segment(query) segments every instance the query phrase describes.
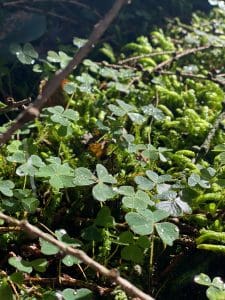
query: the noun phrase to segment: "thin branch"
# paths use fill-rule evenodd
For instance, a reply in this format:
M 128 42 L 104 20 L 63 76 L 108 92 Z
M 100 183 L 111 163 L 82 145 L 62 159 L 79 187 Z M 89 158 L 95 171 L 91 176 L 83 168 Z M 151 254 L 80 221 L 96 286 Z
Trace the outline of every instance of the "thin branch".
M 78 1 L 74 0 L 54 0 L 55 3 L 56 2 L 64 2 L 72 4 L 85 8 L 89 9 L 91 8 L 87 5 Z M 19 1 L 14 1 L 6 2 L 1 4 L 2 7 L 6 7 L 18 5 L 26 3 L 27 3 L 31 2 L 27 0 L 17 0 Z M 54 2 L 52 0 L 48 1 L 50 0 L 33 0 L 32 3 L 32 4 L 42 2 L 52 2 L 50 3 Z
M 66 274 L 61 275 L 63 276 L 57 277 L 46 278 L 40 277 L 30 277 L 28 274 L 25 278 L 24 283 L 27 284 L 37 284 L 42 286 L 44 285 L 57 286 L 78 287 L 87 288 L 94 292 L 96 292 L 100 295 L 102 296 L 110 293 L 113 289 L 111 288 L 99 286 L 99 285 L 88 282 L 81 280 L 76 279 Z
M 128 59 L 121 60 L 117 63 L 122 65 L 125 64 L 129 63 L 135 61 L 136 61 L 143 58 L 158 56 L 158 55 L 175 54 L 179 52 L 173 51 L 157 51 L 159 52 L 154 52 L 147 54 L 140 55 L 127 58 Z
M 21 228 L 17 226 L 10 226 L 12 227 L 8 226 L 10 227 L 0 227 L 0 234 L 11 232 L 16 232 L 21 231 Z
M 121 9 L 129 0 L 116 0 L 114 4 L 102 20 L 95 25 L 92 32 L 84 46 L 79 49 L 73 58 L 70 62 L 64 69 L 57 71 L 52 79 L 48 81 L 43 90 L 41 94 L 39 94 L 34 103 L 30 104 L 28 108 L 17 117 L 14 124 L 9 127 L 6 132 L 0 135 L 0 145 L 4 144 L 10 139 L 12 135 L 26 123 L 32 120 L 40 115 L 41 110 L 45 105 L 49 98 L 56 90 L 59 87 L 62 80 L 66 78 L 82 61 L 96 45 L 98 41 L 118 14 Z
M 143 300 L 153 300 L 153 298 L 143 292 L 128 281 L 120 276 L 118 270 L 114 269 L 109 270 L 104 266 L 97 262 L 87 255 L 84 251 L 73 248 L 60 241 L 56 239 L 50 235 L 45 233 L 38 228 L 32 225 L 26 220 L 19 221 L 19 220 L 11 217 L 0 212 L 0 219 L 1 219 L 8 223 L 19 227 L 26 232 L 31 236 L 35 236 L 41 238 L 50 243 L 58 247 L 61 252 L 65 255 L 71 255 L 77 258 L 94 270 L 103 276 L 107 277 L 107 278 L 121 286 L 126 293 L 131 296 L 137 297 Z
M 207 46 L 203 46 L 195 48 L 188 49 L 184 51 L 176 53 L 173 57 L 169 59 L 162 62 L 152 69 L 151 72 L 152 73 L 162 69 L 172 64 L 172 62 L 194 53 L 209 49 L 210 48 L 215 47 L 211 45 L 205 45 Z
M 20 101 L 15 102 L 15 101 L 6 106 L 7 107 L 0 108 L 0 114 L 2 113 L 6 113 L 10 111 L 16 110 L 20 107 L 25 106 L 23 105 L 27 105 L 31 103 L 31 99 L 29 98 L 25 99 L 24 99 Z

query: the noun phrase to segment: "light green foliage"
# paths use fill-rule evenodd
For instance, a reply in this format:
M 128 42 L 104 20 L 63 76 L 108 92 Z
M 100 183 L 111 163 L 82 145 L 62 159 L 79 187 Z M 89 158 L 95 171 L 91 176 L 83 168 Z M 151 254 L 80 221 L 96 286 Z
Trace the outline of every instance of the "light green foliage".
M 15 54 L 18 59 L 22 64 L 26 64 L 30 65 L 34 64 L 35 60 L 38 59 L 38 54 L 30 43 L 26 43 L 22 48 L 20 44 L 16 44 L 14 43 L 10 45 L 10 50 L 12 54 Z
M 220 300 L 224 299 L 225 295 L 225 285 L 223 281 L 220 277 L 216 277 L 211 281 L 210 277 L 207 275 L 203 273 L 202 273 L 194 277 L 195 282 L 201 285 L 208 286 L 206 293 L 207 298 L 210 300 Z

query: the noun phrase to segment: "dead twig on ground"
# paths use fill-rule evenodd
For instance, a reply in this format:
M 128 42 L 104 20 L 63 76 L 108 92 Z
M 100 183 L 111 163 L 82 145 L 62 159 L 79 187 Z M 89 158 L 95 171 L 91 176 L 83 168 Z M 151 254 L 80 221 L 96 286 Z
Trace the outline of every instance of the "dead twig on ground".
M 120 276 L 118 271 L 115 269 L 110 270 L 93 259 L 87 255 L 84 251 L 73 248 L 60 241 L 56 239 L 52 236 L 42 231 L 38 228 L 30 224 L 28 221 L 24 220 L 21 221 L 17 219 L 11 217 L 0 212 L 0 219 L 1 219 L 8 223 L 19 227 L 31 236 L 41 238 L 58 247 L 61 252 L 65 255 L 70 255 L 74 256 L 80 260 L 85 264 L 103 276 L 107 277 L 107 278 L 121 286 L 124 291 L 129 295 L 133 297 L 136 297 L 142 300 L 154 300 L 151 296 L 146 294 L 132 284 L 128 281 Z

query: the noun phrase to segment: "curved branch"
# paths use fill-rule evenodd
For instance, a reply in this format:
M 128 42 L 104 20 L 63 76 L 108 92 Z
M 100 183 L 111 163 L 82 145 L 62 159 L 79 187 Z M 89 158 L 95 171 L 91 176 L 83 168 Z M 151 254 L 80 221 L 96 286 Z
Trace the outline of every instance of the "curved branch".
M 40 112 L 45 105 L 50 96 L 54 93 L 59 86 L 63 79 L 65 79 L 82 61 L 91 51 L 96 45 L 98 41 L 118 14 L 121 9 L 129 0 L 116 0 L 113 6 L 108 12 L 103 19 L 94 26 L 93 30 L 84 46 L 79 49 L 73 58 L 70 62 L 64 69 L 57 71 L 52 79 L 48 81 L 43 90 L 38 96 L 33 103 L 29 105 L 27 109 L 18 116 L 13 124 L 8 128 L 6 132 L 0 135 L 0 145 L 4 144 L 10 139 L 12 135 L 26 123 L 30 121 L 39 116 Z
M 38 228 L 30 224 L 28 221 L 24 220 L 20 221 L 16 219 L 4 214 L 0 212 L 0 218 L 6 222 L 14 225 L 19 227 L 26 232 L 31 236 L 35 236 L 43 239 L 58 247 L 63 254 L 75 256 L 77 258 L 94 270 L 102 275 L 121 286 L 126 293 L 131 296 L 136 297 L 142 300 L 155 300 L 151 296 L 147 295 L 128 281 L 120 276 L 118 271 L 114 269 L 110 270 L 104 266 L 97 262 L 87 255 L 84 251 L 73 248 L 56 239 L 50 235 L 45 233 Z

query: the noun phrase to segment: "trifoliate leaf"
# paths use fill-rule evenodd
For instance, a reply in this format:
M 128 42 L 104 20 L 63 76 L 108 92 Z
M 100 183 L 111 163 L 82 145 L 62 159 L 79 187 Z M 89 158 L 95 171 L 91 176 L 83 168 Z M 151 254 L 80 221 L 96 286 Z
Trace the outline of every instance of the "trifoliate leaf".
M 32 271 L 32 266 L 31 268 L 30 263 L 24 260 L 20 257 L 10 257 L 8 261 L 10 265 L 14 267 L 18 270 L 25 273 L 31 273 Z
M 96 182 L 96 178 L 89 169 L 81 167 L 76 169 L 75 169 L 74 173 L 74 177 L 73 182 L 76 186 L 85 186 L 94 184 Z
M 93 187 L 92 192 L 94 198 L 99 201 L 105 201 L 114 197 L 116 193 L 113 191 L 112 187 L 100 182 Z
M 155 226 L 156 230 L 163 242 L 167 245 L 172 246 L 174 240 L 178 239 L 179 235 L 179 230 L 177 226 L 171 223 L 167 222 L 161 222 L 163 223 L 159 223 L 155 224 Z
M 96 169 L 97 174 L 98 178 L 101 182 L 115 184 L 117 182 L 115 178 L 111 175 L 109 174 L 107 170 L 103 165 L 99 164 L 97 164 Z

